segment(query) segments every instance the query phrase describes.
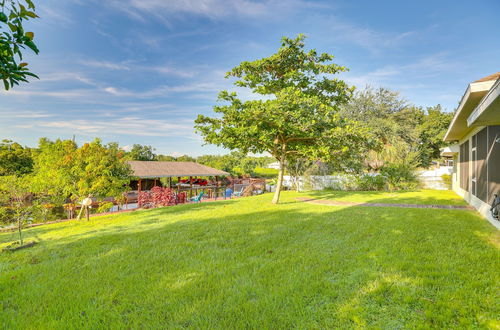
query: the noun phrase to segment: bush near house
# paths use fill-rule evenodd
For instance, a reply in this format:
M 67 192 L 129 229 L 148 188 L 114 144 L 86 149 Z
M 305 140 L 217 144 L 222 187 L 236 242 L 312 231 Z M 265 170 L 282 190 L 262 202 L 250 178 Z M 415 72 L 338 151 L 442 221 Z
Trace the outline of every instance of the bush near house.
M 452 183 L 452 176 L 449 174 L 442 174 L 441 177 L 444 183 L 451 189 Z

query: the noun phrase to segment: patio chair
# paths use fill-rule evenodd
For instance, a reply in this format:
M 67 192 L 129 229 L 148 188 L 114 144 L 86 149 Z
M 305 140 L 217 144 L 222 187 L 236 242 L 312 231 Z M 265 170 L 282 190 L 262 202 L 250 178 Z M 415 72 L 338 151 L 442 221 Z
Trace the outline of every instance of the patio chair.
M 197 196 L 193 197 L 190 198 L 190 201 L 193 202 L 197 203 L 201 202 L 201 200 L 204 194 L 203 190 L 202 192 L 200 192 Z
M 240 191 L 237 191 L 233 192 L 233 196 L 237 197 L 241 197 L 245 189 L 245 187 L 242 187 Z

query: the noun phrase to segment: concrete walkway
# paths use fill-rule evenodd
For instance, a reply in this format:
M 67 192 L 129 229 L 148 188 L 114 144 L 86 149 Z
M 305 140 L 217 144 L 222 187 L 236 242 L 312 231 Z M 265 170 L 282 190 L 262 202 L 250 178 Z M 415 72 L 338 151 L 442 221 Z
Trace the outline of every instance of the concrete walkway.
M 447 209 L 470 210 L 474 210 L 473 206 L 445 205 L 436 205 L 414 204 L 409 204 L 387 203 L 367 203 L 357 202 L 339 201 L 331 200 L 317 199 L 305 197 L 297 197 L 296 199 L 303 202 L 314 204 L 328 205 L 337 206 L 352 206 L 375 207 L 390 207 L 413 208 L 417 208 L 440 209 Z

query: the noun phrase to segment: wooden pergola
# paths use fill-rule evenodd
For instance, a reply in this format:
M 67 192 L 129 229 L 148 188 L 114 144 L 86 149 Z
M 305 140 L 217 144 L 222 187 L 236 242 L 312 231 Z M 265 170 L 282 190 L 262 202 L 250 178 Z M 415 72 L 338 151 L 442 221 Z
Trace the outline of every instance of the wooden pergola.
M 157 161 L 127 161 L 133 172 L 133 176 L 137 178 L 137 191 L 141 192 L 143 187 L 143 183 L 146 182 L 146 189 L 148 186 L 148 180 L 153 180 L 153 187 L 158 185 L 161 178 L 169 178 L 169 187 L 174 188 L 172 184 L 172 178 L 177 178 L 177 184 L 176 186 L 178 193 L 182 190 L 188 190 L 191 198 L 193 195 L 193 190 L 209 189 L 213 189 L 216 197 L 217 197 L 220 186 L 220 178 L 223 177 L 229 176 L 229 173 L 203 165 L 193 162 L 179 162 Z M 207 186 L 199 186 L 193 185 L 193 179 L 198 178 L 199 177 L 215 177 L 215 185 Z M 185 178 L 189 178 L 189 184 L 185 186 L 180 184 L 181 178 Z

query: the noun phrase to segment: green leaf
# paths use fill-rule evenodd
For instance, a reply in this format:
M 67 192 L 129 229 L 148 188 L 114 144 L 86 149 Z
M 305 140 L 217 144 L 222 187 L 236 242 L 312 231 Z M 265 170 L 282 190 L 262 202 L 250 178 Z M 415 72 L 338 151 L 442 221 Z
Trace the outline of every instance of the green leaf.
M 0 14 L 0 21 L 2 22 L 7 23 L 8 19 L 8 18 L 3 12 L 1 13 Z
M 17 26 L 11 23 L 8 23 L 8 25 L 10 29 L 12 32 L 16 32 L 17 30 Z
M 28 42 L 25 42 L 25 45 L 29 47 L 31 49 L 37 54 L 39 53 L 39 51 L 37 47 L 34 42 L 30 41 L 26 41 Z
M 35 13 L 31 11 L 28 11 L 24 13 L 26 14 L 26 15 L 32 18 L 38 18 L 39 16 L 35 14 Z
M 35 39 L 34 38 L 34 33 L 32 32 L 26 32 L 25 35 L 27 37 L 31 40 Z
M 35 9 L 35 7 L 34 3 L 30 0 L 25 0 L 28 5 L 28 8 L 33 9 Z

